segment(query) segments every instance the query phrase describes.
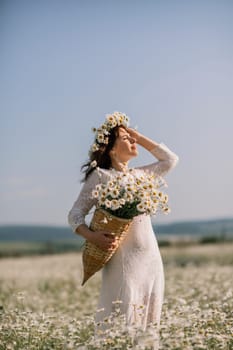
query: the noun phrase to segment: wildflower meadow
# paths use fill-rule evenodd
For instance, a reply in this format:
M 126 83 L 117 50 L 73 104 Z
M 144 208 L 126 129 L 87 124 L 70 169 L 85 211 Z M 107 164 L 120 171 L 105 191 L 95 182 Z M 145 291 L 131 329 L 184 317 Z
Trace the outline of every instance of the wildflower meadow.
M 81 288 L 82 273 L 81 254 L 78 252 L 63 254 L 15 258 L 1 258 L 0 263 L 0 350 L 14 350 L 19 349 L 26 350 L 73 349 L 151 349 L 147 344 L 147 340 L 150 336 L 149 331 L 138 335 L 138 342 L 126 331 L 120 315 L 116 313 L 111 320 L 112 325 L 99 341 L 94 335 L 94 314 L 98 300 L 101 272 L 92 277 L 85 286 Z M 166 280 L 165 298 L 164 302 L 160 332 L 160 349 L 184 349 L 188 350 L 221 349 L 228 350 L 233 349 L 233 243 L 228 243 L 220 244 L 198 245 L 175 247 L 161 247 Z

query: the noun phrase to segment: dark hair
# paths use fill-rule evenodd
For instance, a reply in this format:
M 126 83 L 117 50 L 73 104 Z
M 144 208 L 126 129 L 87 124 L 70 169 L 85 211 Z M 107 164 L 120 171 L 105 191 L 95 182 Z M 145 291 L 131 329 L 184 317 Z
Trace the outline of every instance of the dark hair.
M 106 169 L 110 169 L 112 165 L 111 160 L 109 153 L 113 147 L 117 138 L 119 134 L 119 128 L 124 128 L 124 126 L 120 125 L 110 129 L 108 136 L 108 143 L 106 144 L 102 143 L 98 143 L 97 139 L 95 142 L 99 148 L 97 151 L 94 151 L 90 152 L 89 160 L 81 167 L 82 172 L 84 173 L 84 177 L 82 180 L 82 182 L 86 181 L 88 177 L 95 169 L 95 167 L 92 167 L 91 164 L 94 160 L 98 164 L 95 166 Z

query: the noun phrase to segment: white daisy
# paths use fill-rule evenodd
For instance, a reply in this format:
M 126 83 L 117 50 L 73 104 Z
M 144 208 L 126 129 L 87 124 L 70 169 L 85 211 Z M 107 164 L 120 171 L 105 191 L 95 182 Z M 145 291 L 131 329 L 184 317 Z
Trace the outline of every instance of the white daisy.
M 90 163 L 90 166 L 94 168 L 95 167 L 97 166 L 97 162 L 98 161 L 94 160 Z
M 99 150 L 99 146 L 95 143 L 92 145 L 92 152 L 95 152 Z

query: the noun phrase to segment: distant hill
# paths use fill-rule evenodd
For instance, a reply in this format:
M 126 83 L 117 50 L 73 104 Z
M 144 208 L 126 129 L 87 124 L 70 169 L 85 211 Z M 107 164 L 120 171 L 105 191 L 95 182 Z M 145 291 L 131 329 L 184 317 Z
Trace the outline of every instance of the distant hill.
M 75 240 L 84 240 L 79 236 L 74 234 L 70 227 L 43 226 L 25 225 L 5 225 L 0 227 L 0 241 L 20 241 L 43 242 Z M 225 237 L 229 236 L 233 237 L 233 219 L 218 219 L 214 220 L 192 221 L 169 223 L 171 224 L 153 224 L 156 233 L 162 236 L 163 234 L 168 235 L 197 235 L 195 236 L 220 235 Z
M 190 221 L 179 222 L 168 224 L 154 225 L 155 231 L 161 234 L 184 235 L 208 236 L 210 235 L 214 236 L 215 235 L 228 237 L 229 236 L 233 237 L 233 219 L 216 219 L 212 220 Z
M 6 225 L 4 226 L 0 226 L 0 241 L 26 241 L 37 242 L 56 241 L 61 240 L 61 241 L 82 239 L 80 236 L 76 235 L 72 232 L 71 228 L 67 227 L 45 226 L 23 225 Z

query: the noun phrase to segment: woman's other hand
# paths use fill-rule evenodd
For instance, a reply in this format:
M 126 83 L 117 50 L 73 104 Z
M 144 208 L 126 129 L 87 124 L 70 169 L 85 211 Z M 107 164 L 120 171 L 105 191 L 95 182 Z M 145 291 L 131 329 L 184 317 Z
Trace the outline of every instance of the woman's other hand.
M 88 240 L 89 242 L 94 244 L 102 250 L 106 251 L 111 250 L 113 250 L 118 244 L 118 238 L 111 233 L 106 231 L 95 231 L 90 234 Z
M 76 230 L 76 233 L 79 234 L 90 243 L 94 244 L 103 250 L 113 250 L 117 245 L 118 247 L 118 237 L 113 235 L 113 233 L 106 231 L 94 231 L 90 230 L 88 226 L 85 224 L 80 224 Z

